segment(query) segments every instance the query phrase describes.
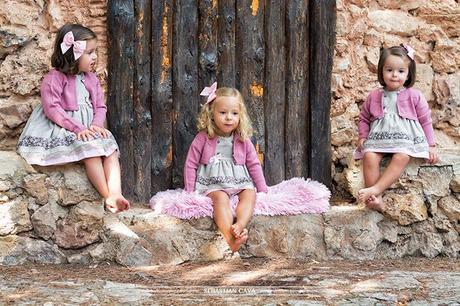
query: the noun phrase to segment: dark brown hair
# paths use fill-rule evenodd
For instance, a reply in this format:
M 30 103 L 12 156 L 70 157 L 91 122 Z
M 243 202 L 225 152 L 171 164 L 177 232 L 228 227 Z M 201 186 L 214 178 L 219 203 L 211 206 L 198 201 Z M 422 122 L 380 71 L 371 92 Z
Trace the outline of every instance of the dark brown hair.
M 65 54 L 62 54 L 61 48 L 60 46 L 62 42 L 65 35 L 70 31 L 72 31 L 75 41 L 80 40 L 88 41 L 89 40 L 96 39 L 96 35 L 93 31 L 88 28 L 78 24 L 66 24 L 60 28 L 57 34 L 54 45 L 54 50 L 51 59 L 51 65 L 57 70 L 62 72 L 66 74 L 75 74 L 79 73 L 78 68 L 79 59 L 76 61 L 73 52 L 73 46 L 67 50 Z
M 407 54 L 407 50 L 402 46 L 394 46 L 389 48 L 385 48 L 381 49 L 380 56 L 378 64 L 378 82 L 383 86 L 387 86 L 384 82 L 383 73 L 383 67 L 387 58 L 391 55 L 400 57 L 404 60 L 409 60 L 409 68 L 408 77 L 404 84 L 405 87 L 412 87 L 415 82 L 416 76 L 416 65 L 415 61 L 410 58 Z

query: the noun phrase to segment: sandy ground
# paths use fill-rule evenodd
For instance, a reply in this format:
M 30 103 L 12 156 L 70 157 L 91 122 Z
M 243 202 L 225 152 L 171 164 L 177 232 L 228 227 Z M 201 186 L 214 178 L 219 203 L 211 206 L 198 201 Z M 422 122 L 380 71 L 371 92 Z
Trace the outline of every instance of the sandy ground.
M 236 257 L 224 261 L 200 263 L 187 263 L 177 266 L 124 267 L 107 263 L 91 266 L 59 265 L 0 266 L 0 304 L 13 305 L 41 304 L 52 305 L 110 305 L 114 304 L 141 305 L 153 304 L 160 305 L 211 305 L 216 304 L 237 305 L 241 304 L 270 305 L 424 305 L 460 305 L 460 261 L 444 258 L 431 259 L 421 258 L 412 258 L 396 260 L 362 262 L 354 261 L 333 261 L 325 262 L 278 259 L 243 259 Z

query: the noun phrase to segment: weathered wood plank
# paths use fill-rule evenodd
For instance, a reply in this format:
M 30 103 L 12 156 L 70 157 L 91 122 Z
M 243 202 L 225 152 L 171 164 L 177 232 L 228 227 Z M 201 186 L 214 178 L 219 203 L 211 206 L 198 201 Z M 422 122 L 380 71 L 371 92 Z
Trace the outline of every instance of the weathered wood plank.
M 199 53 L 199 73 L 198 84 L 200 90 L 206 86 L 209 86 L 217 80 L 216 74 L 217 70 L 217 0 L 201 0 L 199 3 L 199 31 L 198 35 Z
M 286 130 L 285 134 L 286 170 L 286 178 L 308 176 L 308 148 L 309 144 L 308 119 L 308 71 L 309 67 L 308 63 L 309 59 L 308 26 L 308 0 L 287 0 L 286 36 L 287 54 L 286 101 Z
M 135 32 L 134 8 L 133 1 L 117 0 L 113 0 L 108 3 L 107 21 L 108 23 L 108 43 L 109 47 L 108 62 L 108 67 L 119 67 L 122 69 L 111 69 L 108 78 L 108 125 L 117 140 L 120 150 L 121 155 L 120 159 L 122 175 L 122 183 L 124 194 L 128 199 L 134 199 L 133 179 L 135 176 L 133 164 L 134 157 L 133 142 L 133 86 L 134 56 L 133 51 Z
M 263 96 L 265 47 L 263 26 L 264 28 L 264 1 L 255 1 L 237 0 L 236 41 L 236 50 L 235 54 L 237 73 L 236 82 L 236 86 L 241 92 L 245 100 L 255 132 L 255 137 L 261 151 L 265 152 L 265 144 L 264 135 L 265 131 L 264 124 L 264 117 Z
M 152 102 L 151 106 L 152 122 L 152 135 L 151 186 L 152 194 L 159 191 L 171 188 L 172 180 L 172 156 L 173 148 L 172 141 L 173 113 L 172 90 L 172 42 L 173 32 L 173 0 L 153 1 L 152 10 L 152 42 L 151 67 L 152 75 L 151 79 L 152 85 Z
M 331 76 L 335 37 L 336 4 L 336 0 L 311 0 L 311 21 L 310 40 L 311 50 L 310 87 L 311 129 L 310 168 L 310 176 L 315 179 L 331 187 L 331 139 L 330 112 L 331 90 Z
M 183 186 L 183 168 L 189 146 L 197 132 L 196 125 L 196 118 L 199 108 L 198 70 L 198 41 L 192 37 L 197 37 L 198 31 L 198 12 L 197 1 L 189 0 L 176 0 L 174 4 L 173 63 L 173 106 L 174 110 L 173 145 L 173 186 Z
M 217 33 L 218 45 L 218 56 L 217 79 L 220 87 L 236 87 L 235 46 L 235 33 L 236 29 L 235 22 L 236 24 L 235 0 L 218 0 L 218 23 L 217 27 L 218 35 Z
M 147 202 L 151 194 L 151 171 L 152 145 L 152 122 L 150 106 L 151 104 L 151 83 L 150 79 L 151 75 L 151 38 L 151 0 L 135 0 L 134 2 L 136 31 L 135 29 L 135 48 L 134 92 L 133 98 L 134 116 L 133 138 L 134 146 L 134 171 L 135 175 L 134 186 L 134 190 L 135 200 L 141 202 Z
M 256 133 L 256 140 L 264 160 L 265 173 L 269 185 L 294 176 L 310 176 L 330 186 L 330 81 L 335 24 L 335 0 L 301 0 L 274 1 L 212 0 L 195 1 L 191 0 L 112 0 L 108 5 L 109 68 L 108 124 L 120 144 L 123 183 L 126 195 L 131 199 L 144 201 L 157 191 L 182 186 L 182 170 L 189 145 L 196 133 L 196 119 L 200 104 L 199 91 L 217 79 L 220 85 L 239 88 L 245 98 Z
M 266 145 L 265 150 L 264 171 L 268 185 L 273 185 L 285 179 L 285 159 L 284 155 L 285 147 L 284 141 L 285 127 L 285 80 L 286 74 L 285 67 L 286 61 L 285 46 L 285 5 L 281 1 L 273 0 L 266 1 L 265 18 L 265 33 L 266 45 L 264 97 L 265 111 L 265 139 Z

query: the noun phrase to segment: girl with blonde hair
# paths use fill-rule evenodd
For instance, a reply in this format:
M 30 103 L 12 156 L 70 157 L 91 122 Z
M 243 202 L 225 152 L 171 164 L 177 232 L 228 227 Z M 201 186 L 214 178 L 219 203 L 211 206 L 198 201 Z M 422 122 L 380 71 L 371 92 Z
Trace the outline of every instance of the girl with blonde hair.
M 224 87 L 217 89 L 217 82 L 210 87 L 206 87 L 201 94 L 208 96 L 206 103 L 202 107 L 198 119 L 198 128 L 199 132 L 191 144 L 187 156 L 184 169 L 184 178 L 185 190 L 189 192 L 196 191 L 212 199 L 213 207 L 213 219 L 226 240 L 231 250 L 235 252 L 247 241 L 248 237 L 247 225 L 253 215 L 256 197 L 256 192 L 267 192 L 267 187 L 260 162 L 256 151 L 250 139 L 252 135 L 252 126 L 241 94 L 237 89 Z M 231 197 L 236 195 L 239 199 L 235 212 L 236 218 L 234 219 L 230 201 Z

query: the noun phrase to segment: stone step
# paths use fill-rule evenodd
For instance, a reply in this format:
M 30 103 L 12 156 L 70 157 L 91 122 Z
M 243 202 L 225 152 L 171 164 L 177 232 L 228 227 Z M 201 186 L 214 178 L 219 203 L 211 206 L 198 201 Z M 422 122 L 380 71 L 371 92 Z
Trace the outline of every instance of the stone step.
M 319 260 L 336 259 L 364 260 L 398 258 L 409 256 L 422 256 L 432 258 L 438 256 L 459 257 L 460 243 L 458 232 L 453 228 L 439 227 L 432 219 L 405 226 L 399 225 L 396 221 L 385 218 L 382 214 L 355 205 L 332 207 L 330 211 L 319 215 L 273 216 L 255 216 L 249 226 L 250 237 L 238 254 L 243 257 L 278 257 L 302 259 L 311 258 Z M 125 265 L 146 265 L 177 264 L 189 261 L 202 261 L 217 260 L 232 256 L 223 238 L 217 231 L 211 218 L 203 218 L 188 220 L 180 220 L 173 217 L 158 214 L 147 208 L 134 208 L 118 215 L 119 219 L 112 216 L 106 216 L 107 241 L 118 246 L 116 261 Z M 115 242 L 124 239 L 124 243 Z
M 134 206 L 131 210 L 115 215 L 104 212 L 100 197 L 88 181 L 83 166 L 78 164 L 54 167 L 30 167 L 14 152 L 0 150 L 0 265 L 14 265 L 28 263 L 75 263 L 92 265 L 104 261 L 110 261 L 129 266 L 175 264 L 191 261 L 217 260 L 233 256 L 210 218 L 183 220 L 155 213 L 146 206 Z M 332 259 L 381 259 L 420 256 L 431 258 L 438 256 L 460 258 L 460 245 L 459 156 L 456 152 L 442 155 L 443 162 L 435 166 L 412 162 L 398 183 L 383 196 L 390 208 L 382 214 L 357 205 L 334 206 L 326 213 L 289 216 L 255 216 L 248 227 L 250 235 L 247 243 L 243 246 L 238 255 L 242 257 L 281 257 L 301 259 L 309 258 L 321 260 Z

